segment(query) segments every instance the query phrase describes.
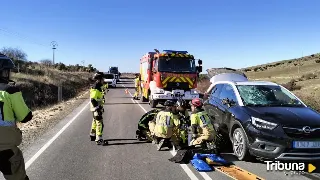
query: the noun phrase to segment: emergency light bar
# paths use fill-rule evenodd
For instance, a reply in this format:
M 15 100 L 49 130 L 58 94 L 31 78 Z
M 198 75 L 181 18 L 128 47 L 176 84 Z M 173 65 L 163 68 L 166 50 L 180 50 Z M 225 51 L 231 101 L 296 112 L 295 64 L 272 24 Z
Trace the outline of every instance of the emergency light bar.
M 187 51 L 182 51 L 168 50 L 163 50 L 163 52 L 170 54 L 174 53 L 177 54 L 186 54 L 189 52 Z

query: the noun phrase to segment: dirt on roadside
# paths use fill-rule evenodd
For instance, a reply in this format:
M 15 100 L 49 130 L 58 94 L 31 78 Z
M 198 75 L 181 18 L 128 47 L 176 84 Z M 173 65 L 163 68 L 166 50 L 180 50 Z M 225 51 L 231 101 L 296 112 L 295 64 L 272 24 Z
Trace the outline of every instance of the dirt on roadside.
M 19 147 L 23 150 L 25 149 L 31 144 L 39 137 L 44 134 L 47 130 L 52 128 L 54 126 L 61 120 L 71 113 L 74 109 L 81 105 L 83 102 L 88 100 L 89 96 L 89 91 L 85 91 L 82 93 L 80 93 L 80 95 L 67 101 L 65 101 L 48 108 L 38 109 L 40 110 L 33 111 L 33 119 L 25 124 L 19 123 L 18 126 L 21 130 L 23 134 L 23 139 L 22 143 Z

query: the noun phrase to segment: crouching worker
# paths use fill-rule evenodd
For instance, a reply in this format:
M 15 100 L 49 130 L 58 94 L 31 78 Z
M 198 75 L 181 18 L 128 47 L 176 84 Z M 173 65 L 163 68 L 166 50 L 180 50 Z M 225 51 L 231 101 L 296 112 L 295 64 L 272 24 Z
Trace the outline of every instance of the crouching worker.
M 179 143 L 180 141 L 180 146 L 184 145 L 187 146 L 188 146 L 188 137 L 187 139 L 188 128 L 190 124 L 190 119 L 189 114 L 187 110 L 187 105 L 186 101 L 182 99 L 178 99 L 176 103 L 176 112 L 173 112 L 173 113 L 180 121 L 180 126 L 174 128 L 174 134 L 173 138 L 176 138 Z
M 149 126 L 149 122 L 151 125 L 151 129 L 154 130 L 155 123 L 150 121 L 153 121 L 160 110 L 156 109 L 154 109 L 144 114 L 141 118 L 138 123 L 138 130 L 136 131 L 136 135 L 137 139 L 141 140 L 143 138 L 148 140 L 149 141 L 153 141 L 151 132 L 150 134 Z
M 192 140 L 189 145 L 199 145 L 205 142 L 206 141 L 213 141 L 215 137 L 216 132 L 215 131 L 210 118 L 206 112 L 204 111 L 203 106 L 202 100 L 200 98 L 196 98 L 191 101 L 191 107 L 192 113 L 190 117 L 191 122 L 192 136 Z
M 173 128 L 179 126 L 179 119 L 172 113 L 176 111 L 176 107 L 174 102 L 170 100 L 168 100 L 164 103 L 165 109 L 160 111 L 157 115 L 155 121 L 155 125 L 153 129 L 152 124 L 152 122 L 149 123 L 149 128 L 152 134 L 154 134 L 154 143 L 157 144 L 157 149 L 158 151 L 162 148 L 164 144 L 168 144 L 170 141 L 169 149 L 172 145 L 176 147 L 178 146 L 178 142 L 173 139 L 172 138 L 173 132 Z
M 101 73 L 96 73 L 93 78 L 96 81 L 90 90 L 90 98 L 91 102 L 90 105 L 91 105 L 90 109 L 93 113 L 93 118 L 90 135 L 91 141 L 96 141 L 97 145 L 101 145 L 103 142 L 103 137 L 102 139 L 104 125 L 103 122 L 103 94 L 102 90 L 103 82 L 103 77 Z

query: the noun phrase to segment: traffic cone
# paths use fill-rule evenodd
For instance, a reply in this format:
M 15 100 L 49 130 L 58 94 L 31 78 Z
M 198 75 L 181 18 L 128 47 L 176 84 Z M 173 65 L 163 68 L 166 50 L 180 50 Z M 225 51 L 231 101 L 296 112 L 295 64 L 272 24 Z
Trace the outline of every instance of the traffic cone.
M 125 88 L 125 93 L 128 94 L 129 93 L 127 88 L 126 90 Z

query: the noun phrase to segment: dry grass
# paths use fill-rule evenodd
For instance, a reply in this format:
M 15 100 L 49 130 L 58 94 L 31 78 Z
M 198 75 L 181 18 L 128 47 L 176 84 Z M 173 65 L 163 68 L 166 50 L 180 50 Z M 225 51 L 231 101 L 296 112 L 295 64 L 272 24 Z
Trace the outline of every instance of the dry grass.
M 294 59 L 276 62 L 242 69 L 251 80 L 262 80 L 274 82 L 283 85 L 291 91 L 301 99 L 301 100 L 314 109 L 320 112 L 320 99 L 318 98 L 320 95 L 320 53 L 312 55 L 303 57 L 303 58 Z M 207 89 L 210 84 L 208 80 L 199 81 L 198 87 L 199 91 L 203 92 Z
M 245 68 L 244 70 L 249 71 L 245 74 L 251 79 L 259 80 L 263 80 L 275 82 L 283 85 L 290 90 L 307 104 L 315 110 L 320 111 L 320 102 L 319 98 L 320 92 L 320 54 L 313 54 L 315 55 L 306 56 L 302 58 L 277 62 L 269 64 L 269 67 L 266 68 L 267 65 L 255 66 L 256 67 Z M 260 70 L 253 71 L 258 68 Z M 274 66 L 270 67 L 270 65 L 271 64 Z M 251 69 L 251 71 L 247 70 Z
M 67 100 L 76 96 L 81 92 L 88 88 L 90 84 L 88 79 L 92 74 L 85 72 L 66 72 L 51 68 L 41 67 L 41 70 L 37 70 L 37 73 L 13 73 L 12 78 L 17 84 L 21 89 L 26 102 L 31 109 L 36 109 L 48 106 L 54 104 L 58 102 L 58 86 L 62 86 L 62 96 L 63 100 Z

